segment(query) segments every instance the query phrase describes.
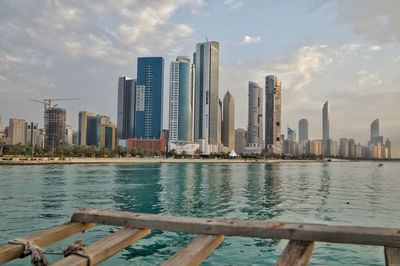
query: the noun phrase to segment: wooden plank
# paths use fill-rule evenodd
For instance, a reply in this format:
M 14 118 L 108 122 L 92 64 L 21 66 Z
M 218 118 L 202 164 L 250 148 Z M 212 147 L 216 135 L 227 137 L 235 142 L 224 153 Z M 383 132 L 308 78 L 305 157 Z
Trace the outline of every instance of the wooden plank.
M 315 245 L 315 242 L 311 241 L 306 241 L 290 240 L 280 257 L 276 265 L 277 266 L 306 266 L 308 263 Z
M 142 229 L 124 228 L 119 231 L 108 236 L 86 247 L 86 254 L 90 255 L 92 265 L 95 265 L 103 261 L 112 256 L 133 243 L 139 240 L 150 233 L 152 231 L 148 229 Z M 76 255 L 71 255 L 53 264 L 53 266 L 75 266 L 79 265 L 86 266 L 88 262 L 86 258 Z
M 275 222 L 270 221 L 230 220 L 211 219 L 203 218 L 165 216 L 150 214 L 90 209 L 81 209 L 74 213 L 71 220 L 77 222 L 91 222 L 119 226 L 128 226 L 136 228 L 146 228 L 177 232 L 186 232 L 202 234 L 270 238 L 312 241 L 316 241 L 336 243 L 358 244 L 388 246 L 400 247 L 400 229 L 372 227 L 348 226 L 334 226 L 317 224 Z
M 49 229 L 38 232 L 30 236 L 22 238 L 31 241 L 35 244 L 41 247 L 44 247 L 78 233 L 86 230 L 96 225 L 95 223 L 70 222 L 65 224 L 59 225 Z M 0 246 L 0 264 L 2 264 L 12 260 L 20 257 L 23 251 L 23 245 L 8 244 Z
M 173 266 L 177 265 L 184 266 L 192 266 L 199 265 L 206 258 L 223 242 L 224 236 L 222 235 L 200 235 L 189 243 L 166 261 L 162 266 Z
M 385 257 L 385 261 L 387 266 L 400 266 L 400 248 L 394 247 L 385 247 L 384 250 Z

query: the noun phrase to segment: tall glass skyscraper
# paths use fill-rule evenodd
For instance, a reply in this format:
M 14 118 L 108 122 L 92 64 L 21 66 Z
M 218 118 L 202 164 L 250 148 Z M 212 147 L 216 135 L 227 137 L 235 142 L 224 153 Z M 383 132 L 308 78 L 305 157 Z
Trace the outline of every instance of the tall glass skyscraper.
M 265 93 L 266 111 L 265 118 L 266 124 L 265 141 L 267 152 L 275 154 L 281 154 L 281 81 L 276 77 L 272 75 L 268 75 L 265 80 Z
M 248 102 L 248 143 L 254 145 L 262 147 L 263 145 L 263 90 L 257 83 L 249 81 L 249 85 Z
M 300 143 L 302 141 L 308 140 L 308 120 L 306 119 L 303 119 L 299 120 L 299 139 Z
M 193 78 L 194 72 L 194 66 L 190 61 L 190 57 L 181 56 L 177 57 L 175 62 L 171 62 L 170 71 L 170 80 L 169 103 L 169 142 L 193 142 L 193 137 L 192 131 L 193 125 L 193 92 L 194 82 Z
M 124 139 L 133 138 L 135 135 L 135 113 L 136 91 L 136 80 L 126 77 L 120 77 L 118 81 L 118 101 L 117 124 L 117 139 Z
M 326 156 L 328 156 L 328 141 L 330 137 L 330 130 L 329 111 L 329 105 L 328 101 L 326 101 L 323 106 L 323 125 L 322 129 L 323 137 L 323 154 Z
M 234 99 L 230 92 L 228 91 L 227 91 L 224 97 L 223 102 L 223 113 L 222 134 L 222 142 L 225 147 L 228 147 L 231 152 L 235 147 L 235 104 Z
M 137 67 L 137 80 L 136 93 L 135 116 L 135 138 L 144 138 L 146 139 L 151 138 L 157 139 L 161 138 L 163 113 L 163 88 L 164 66 L 164 59 L 161 57 L 139 57 Z
M 194 139 L 199 140 L 203 139 L 209 144 L 217 145 L 219 142 L 218 138 L 220 129 L 218 113 L 219 104 L 219 100 L 218 96 L 219 92 L 219 43 L 215 41 L 198 43 L 196 47 L 195 60 L 196 75 L 195 76 L 196 81 L 195 90 L 194 133 Z

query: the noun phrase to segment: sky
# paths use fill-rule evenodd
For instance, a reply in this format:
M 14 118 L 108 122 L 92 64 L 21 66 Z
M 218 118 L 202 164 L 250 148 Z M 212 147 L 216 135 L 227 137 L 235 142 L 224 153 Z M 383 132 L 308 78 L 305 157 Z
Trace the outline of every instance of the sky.
M 22 118 L 43 124 L 43 106 L 28 99 L 61 98 L 79 98 L 79 100 L 58 102 L 59 106 L 66 108 L 68 114 L 67 123 L 77 129 L 78 112 L 84 110 L 108 116 L 116 123 L 117 103 L 117 81 L 120 76 L 136 77 L 136 65 L 138 56 L 161 56 L 165 57 L 164 112 L 164 128 L 168 128 L 168 87 L 169 65 L 178 55 L 192 55 L 198 42 L 203 42 L 207 39 L 220 41 L 220 99 L 228 89 L 236 100 L 236 127 L 247 127 L 248 81 L 254 81 L 265 87 L 265 75 L 276 75 L 282 82 L 282 133 L 286 135 L 286 125 L 298 131 L 298 120 L 308 118 L 310 139 L 320 139 L 322 135 L 322 106 L 325 101 L 330 102 L 331 136 L 337 140 L 342 137 L 353 138 L 365 145 L 369 138 L 371 121 L 380 118 L 380 134 L 392 141 L 393 155 L 400 158 L 400 107 L 400 2 L 396 0 L 313 0 L 294 1 L 238 0 L 207 1 L 203 0 L 116 0 L 76 1 L 36 0 L 1 0 L 0 5 L 0 113 L 4 127 L 10 117 Z

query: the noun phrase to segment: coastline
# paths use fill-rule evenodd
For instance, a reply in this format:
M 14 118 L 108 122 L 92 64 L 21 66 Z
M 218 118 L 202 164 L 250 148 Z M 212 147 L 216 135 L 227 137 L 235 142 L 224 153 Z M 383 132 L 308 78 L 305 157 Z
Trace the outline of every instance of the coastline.
M 190 158 L 180 159 L 174 158 L 127 158 L 65 158 L 62 160 L 58 158 L 34 158 L 34 160 L 26 158 L 9 158 L 9 160 L 0 160 L 0 165 L 38 165 L 61 164 L 95 164 L 99 165 L 108 164 L 127 164 L 150 163 L 323 163 L 319 160 L 284 160 L 278 159 L 274 160 L 262 159 L 206 159 L 200 158 L 196 159 Z M 336 159 L 331 162 L 351 162 L 348 160 L 342 160 Z

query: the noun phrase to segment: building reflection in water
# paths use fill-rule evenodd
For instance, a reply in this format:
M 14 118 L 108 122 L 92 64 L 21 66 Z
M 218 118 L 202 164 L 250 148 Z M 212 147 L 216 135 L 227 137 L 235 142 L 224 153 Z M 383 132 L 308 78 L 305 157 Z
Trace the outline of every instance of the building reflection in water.
M 333 167 L 328 163 L 323 163 L 325 164 L 321 164 L 320 185 L 320 187 L 318 191 L 318 194 L 320 198 L 320 203 L 317 209 L 317 217 L 325 221 L 330 221 L 334 220 L 334 215 L 333 217 L 334 210 L 328 206 L 328 198 L 330 194 L 331 179 L 330 178 L 330 167 Z

